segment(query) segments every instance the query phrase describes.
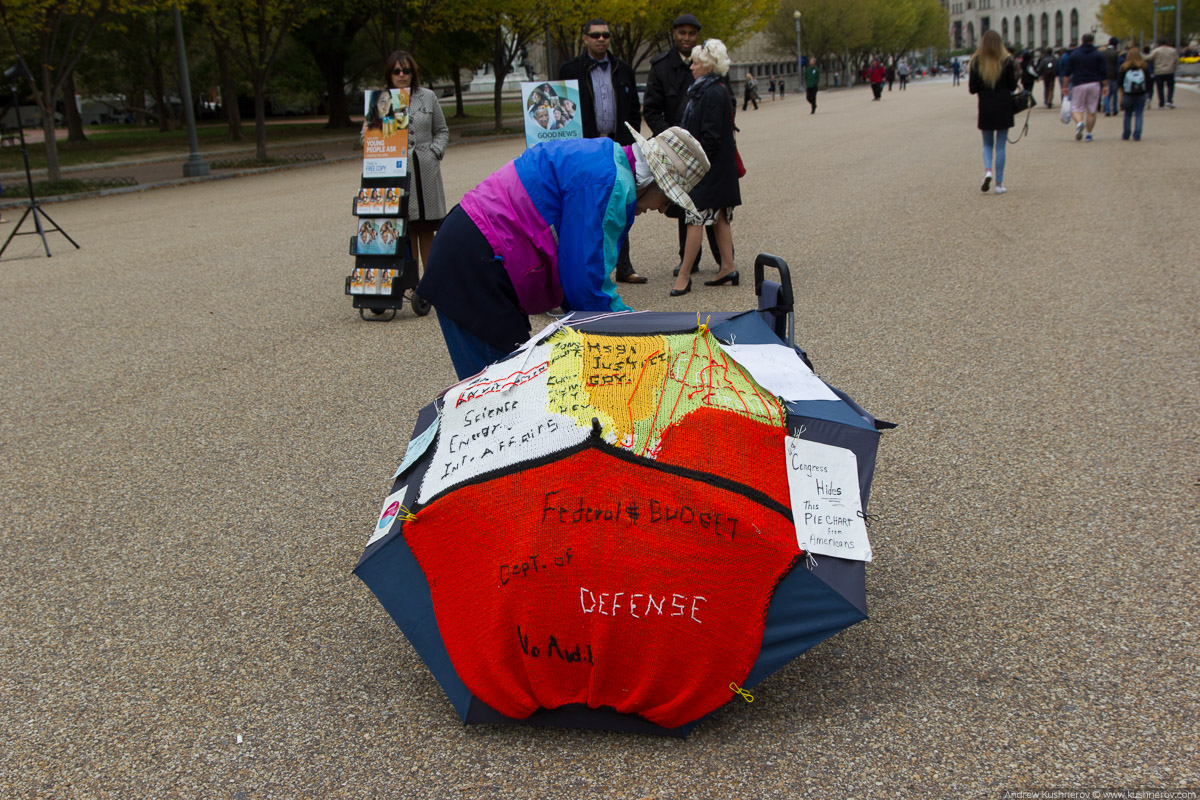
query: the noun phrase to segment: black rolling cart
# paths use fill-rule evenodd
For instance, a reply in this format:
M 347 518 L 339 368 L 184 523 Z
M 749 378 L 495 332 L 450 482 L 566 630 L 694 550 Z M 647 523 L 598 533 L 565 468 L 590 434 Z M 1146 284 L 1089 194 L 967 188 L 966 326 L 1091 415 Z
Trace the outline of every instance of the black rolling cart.
M 352 208 L 358 223 L 355 235 L 350 238 L 349 254 L 355 257 L 354 269 L 345 279 L 345 294 L 351 296 L 353 305 L 365 321 L 389 321 L 395 318 L 397 310 L 408 303 L 415 315 L 422 316 L 429 314 L 430 305 L 416 293 L 420 269 L 412 254 L 407 228 L 408 176 L 392 177 L 361 178 L 360 193 L 353 199 Z

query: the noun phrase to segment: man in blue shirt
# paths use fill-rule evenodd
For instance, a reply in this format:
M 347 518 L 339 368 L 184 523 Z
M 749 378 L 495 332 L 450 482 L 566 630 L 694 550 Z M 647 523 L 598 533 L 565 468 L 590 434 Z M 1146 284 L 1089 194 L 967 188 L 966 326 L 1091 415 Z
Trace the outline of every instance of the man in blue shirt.
M 1092 133 L 1102 97 L 1106 96 L 1108 91 L 1106 66 L 1103 54 L 1094 47 L 1094 34 L 1084 33 L 1081 46 L 1070 54 L 1066 69 L 1066 77 L 1070 80 L 1072 117 L 1076 122 L 1075 135 L 1076 141 L 1084 138 L 1085 122 L 1086 118 L 1086 141 L 1092 142 Z
M 592 19 L 583 26 L 584 52 L 562 65 L 558 76 L 560 80 L 579 80 L 580 102 L 579 117 L 586 138 L 608 137 L 622 145 L 633 145 L 633 138 L 625 123 L 639 130 L 641 125 L 641 109 L 637 91 L 635 74 L 628 64 L 609 53 L 611 34 L 608 24 L 603 19 Z M 616 281 L 637 284 L 646 283 L 647 279 L 635 272 L 630 261 L 628 240 L 621 249 L 616 266 Z

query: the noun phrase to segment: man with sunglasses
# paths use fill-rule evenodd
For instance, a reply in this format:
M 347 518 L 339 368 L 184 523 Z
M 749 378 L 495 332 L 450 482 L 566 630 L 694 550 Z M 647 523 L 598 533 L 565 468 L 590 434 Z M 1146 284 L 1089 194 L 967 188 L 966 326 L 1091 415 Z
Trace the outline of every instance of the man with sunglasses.
M 634 140 L 625 123 L 636 129 L 641 128 L 641 109 L 637 91 L 635 74 L 630 65 L 609 53 L 611 34 L 608 23 L 601 19 L 591 19 L 582 28 L 584 52 L 560 66 L 558 78 L 562 80 L 579 80 L 580 104 L 578 117 L 581 121 L 585 138 L 609 138 L 621 145 L 632 145 Z M 647 279 L 635 272 L 630 261 L 628 239 L 619 253 L 616 269 L 616 282 L 639 284 L 646 283 Z

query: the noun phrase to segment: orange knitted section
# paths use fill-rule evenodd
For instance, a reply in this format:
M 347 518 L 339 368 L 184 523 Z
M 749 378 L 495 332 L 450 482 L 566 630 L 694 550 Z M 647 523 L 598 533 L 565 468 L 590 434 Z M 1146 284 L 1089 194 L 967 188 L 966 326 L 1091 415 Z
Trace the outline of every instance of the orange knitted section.
M 759 654 L 766 611 L 774 588 L 799 554 L 794 525 L 780 508 L 758 504 L 735 487 L 708 485 L 600 447 L 586 446 L 557 461 L 454 490 L 424 508 L 404 528 L 405 537 L 429 581 L 439 630 L 459 676 L 476 696 L 508 717 L 525 718 L 537 709 L 580 703 L 635 714 L 672 729 L 713 711 L 734 696 L 729 684 L 741 685 Z
M 673 464 L 711 474 L 729 476 L 753 486 L 780 504 L 791 506 L 785 454 L 786 428 L 780 424 L 768 424 L 749 418 L 710 408 L 703 408 L 690 413 L 664 431 L 657 459 L 660 463 Z

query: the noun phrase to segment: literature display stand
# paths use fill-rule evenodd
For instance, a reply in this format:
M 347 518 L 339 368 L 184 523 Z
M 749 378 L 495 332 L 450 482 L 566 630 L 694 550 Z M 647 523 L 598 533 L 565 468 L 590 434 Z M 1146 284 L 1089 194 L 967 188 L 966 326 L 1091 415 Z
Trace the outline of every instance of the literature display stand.
M 431 306 L 415 292 L 419 279 L 419 272 L 407 234 L 409 179 L 407 167 L 409 93 L 404 89 L 382 89 L 369 92 L 364 96 L 364 160 L 360 189 L 353 201 L 353 213 L 357 220 L 356 231 L 350 242 L 349 253 L 356 258 L 354 268 L 345 281 L 345 291 L 364 320 L 390 321 L 407 300 L 418 317 L 428 314 Z
M 345 291 L 364 320 L 377 321 L 390 321 L 407 301 L 417 316 L 428 315 L 431 306 L 415 292 L 419 279 L 418 263 L 412 258 L 407 232 L 408 176 L 399 177 L 363 178 L 359 194 L 353 200 L 353 213 L 358 219 L 358 233 L 350 239 L 349 252 L 355 259 L 354 270 L 345 279 Z

